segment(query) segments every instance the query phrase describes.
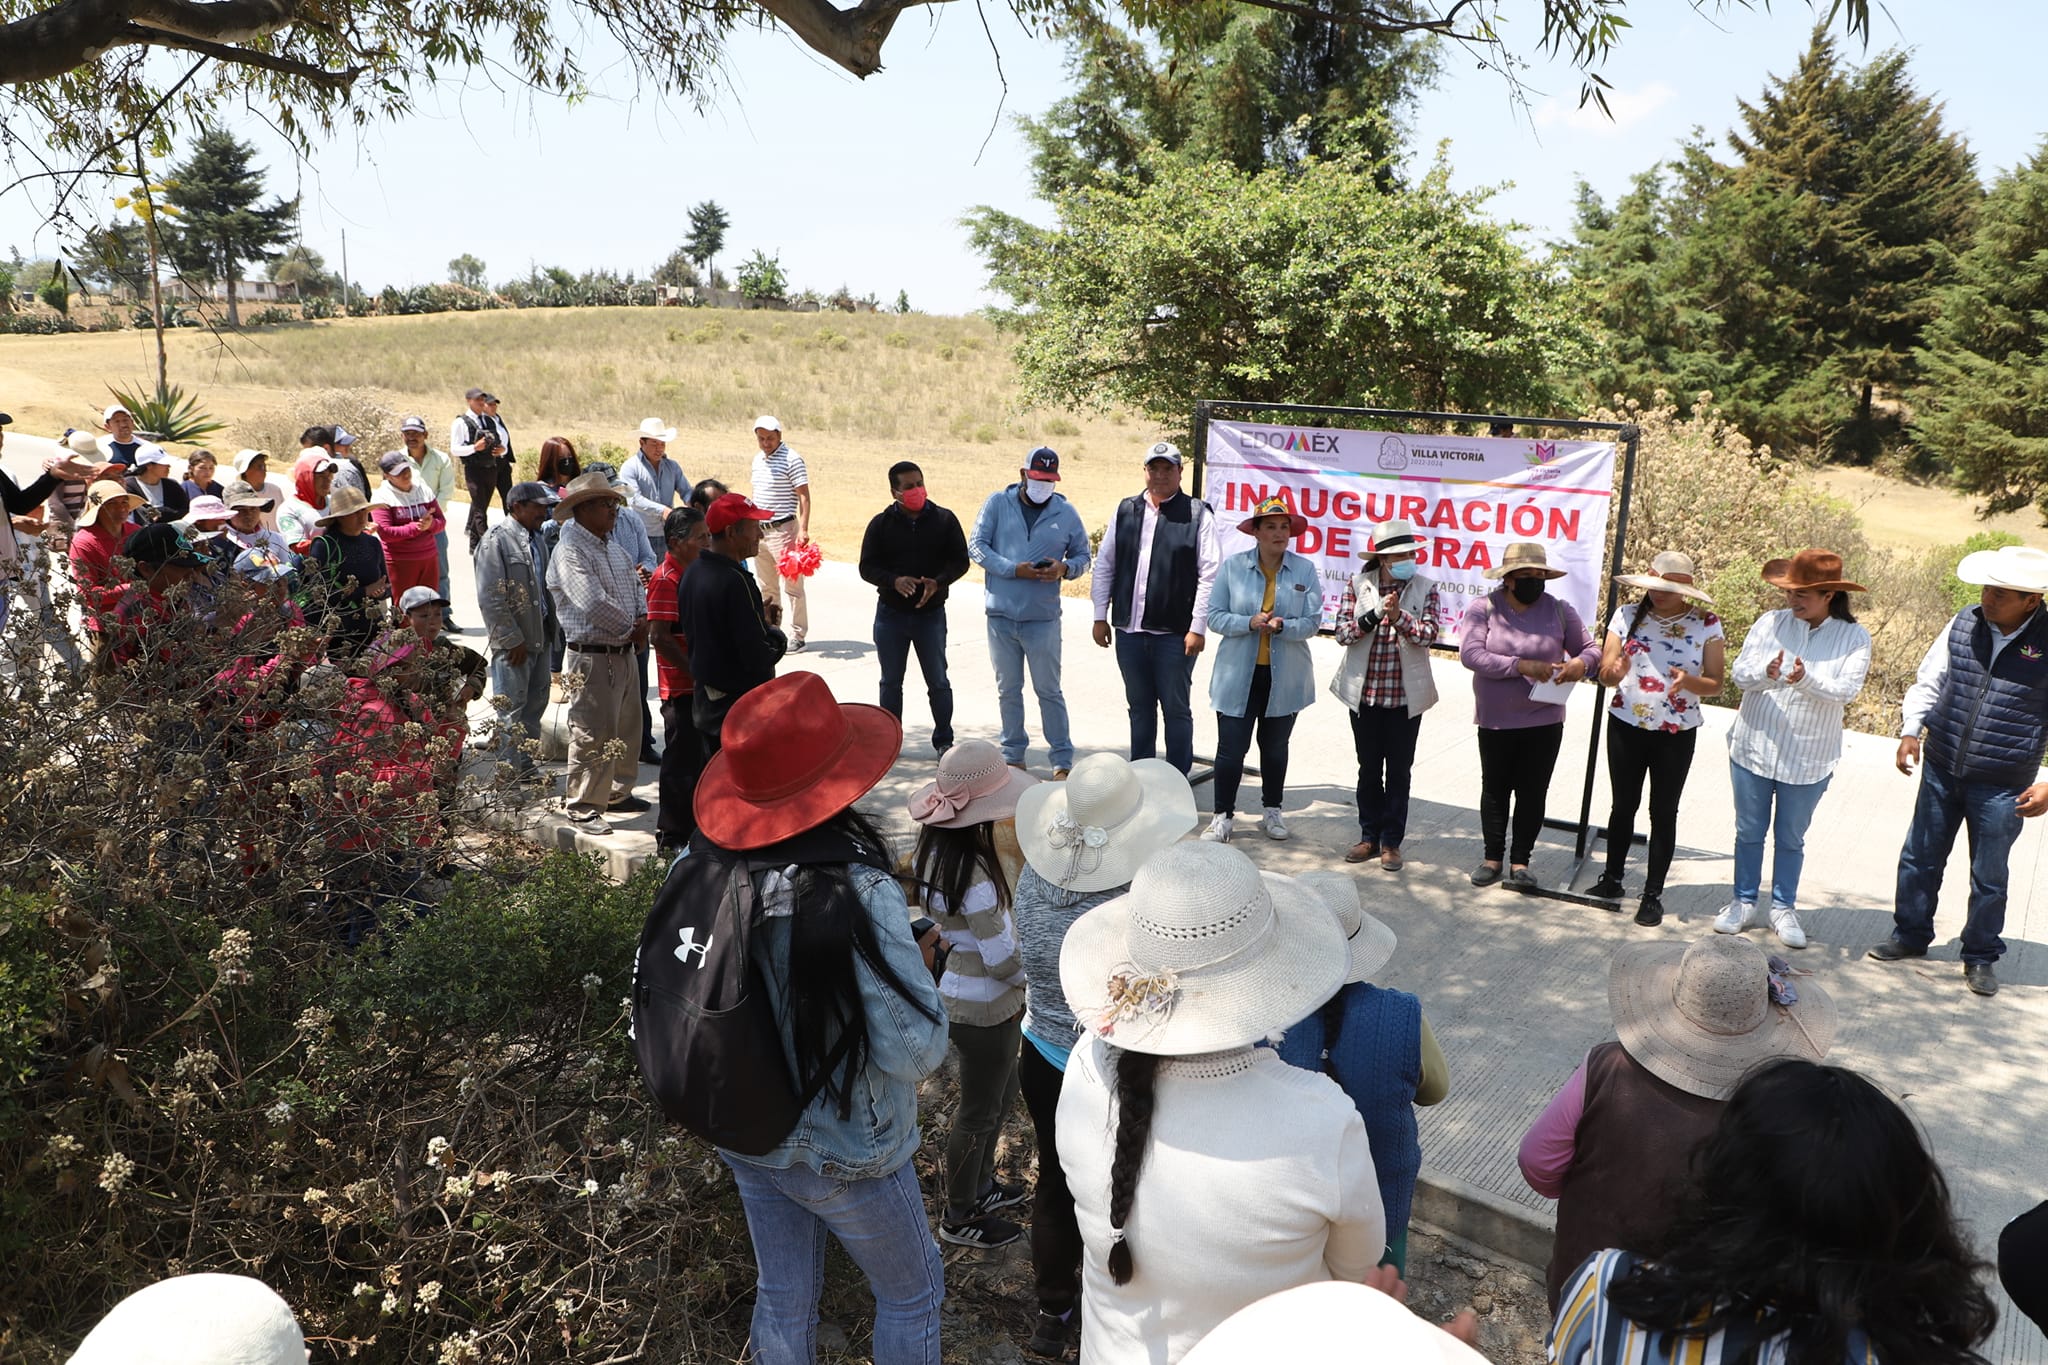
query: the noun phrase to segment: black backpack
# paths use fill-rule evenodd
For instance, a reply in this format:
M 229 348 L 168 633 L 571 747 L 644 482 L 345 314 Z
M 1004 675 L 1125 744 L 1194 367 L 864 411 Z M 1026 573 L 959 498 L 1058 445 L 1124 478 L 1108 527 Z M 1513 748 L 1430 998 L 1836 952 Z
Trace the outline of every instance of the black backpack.
M 672 867 L 647 919 L 636 956 L 632 1033 L 643 1079 L 662 1114 L 706 1140 L 745 1155 L 764 1155 L 783 1141 L 844 1056 L 853 1034 L 844 1032 L 835 1051 L 801 1091 L 793 1081 L 775 1011 L 752 951 L 751 936 L 762 917 L 752 877 L 767 866 L 706 848 L 701 841 Z

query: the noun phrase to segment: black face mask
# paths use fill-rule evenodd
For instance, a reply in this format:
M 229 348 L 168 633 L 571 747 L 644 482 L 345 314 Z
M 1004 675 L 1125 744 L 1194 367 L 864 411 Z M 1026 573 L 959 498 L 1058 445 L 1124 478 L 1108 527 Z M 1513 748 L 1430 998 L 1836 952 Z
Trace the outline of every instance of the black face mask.
M 1546 593 L 1545 579 L 1534 577 L 1515 579 L 1509 586 L 1511 593 L 1516 600 L 1524 605 L 1534 604 Z

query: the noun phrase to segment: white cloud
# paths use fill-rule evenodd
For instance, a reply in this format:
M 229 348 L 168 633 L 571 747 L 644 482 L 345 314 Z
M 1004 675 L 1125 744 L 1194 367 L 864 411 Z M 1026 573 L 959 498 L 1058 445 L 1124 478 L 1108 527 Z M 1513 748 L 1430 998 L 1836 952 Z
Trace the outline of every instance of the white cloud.
M 1604 112 L 1591 100 L 1582 106 L 1556 99 L 1546 100 L 1533 111 L 1533 123 L 1540 129 L 1559 127 L 1597 136 L 1610 136 L 1624 132 L 1676 98 L 1676 90 L 1664 82 L 1654 81 L 1634 91 L 1617 87 L 1606 92 L 1608 112 Z

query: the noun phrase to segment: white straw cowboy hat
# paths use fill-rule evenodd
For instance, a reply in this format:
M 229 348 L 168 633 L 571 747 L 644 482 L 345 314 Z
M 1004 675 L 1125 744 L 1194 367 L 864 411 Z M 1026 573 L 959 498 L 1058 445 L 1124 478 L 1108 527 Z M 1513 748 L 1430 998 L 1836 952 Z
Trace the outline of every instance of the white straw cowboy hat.
M 1422 538 L 1417 535 L 1409 521 L 1398 517 L 1374 525 L 1368 549 L 1361 553 L 1361 559 L 1376 561 L 1383 555 L 1418 550 L 1423 544 Z
M 1992 550 L 1978 551 L 1965 556 L 1957 566 L 1956 576 L 1963 583 L 1981 586 L 1995 586 L 2023 593 L 2048 594 L 2048 551 L 2022 546 L 2005 546 Z
M 1347 941 L 1350 966 L 1342 984 L 1365 982 L 1389 962 L 1397 945 L 1396 933 L 1382 921 L 1364 910 L 1356 880 L 1349 874 L 1333 870 L 1318 870 L 1299 874 L 1297 880 L 1318 894 L 1332 910 Z
M 585 472 L 567 484 L 553 511 L 553 518 L 558 523 L 567 522 L 571 517 L 575 507 L 584 502 L 602 498 L 624 505 L 628 498 L 603 471 L 593 469 Z
M 1483 578 L 1497 580 L 1514 571 L 1526 569 L 1539 570 L 1546 579 L 1566 577 L 1566 571 L 1548 565 L 1546 548 L 1539 542 L 1516 542 L 1508 545 L 1501 563 L 1483 571 Z
M 1620 584 L 1641 589 L 1670 592 L 1712 606 L 1712 599 L 1694 585 L 1697 570 L 1691 557 L 1679 551 L 1663 551 L 1652 559 L 1651 573 L 1615 575 L 1614 581 Z
M 1060 955 L 1060 982 L 1077 1021 L 1091 1032 L 1122 1049 L 1163 1056 L 1189 1055 L 1247 1046 L 1294 1024 L 1331 997 L 1342 984 L 1350 963 L 1345 940 L 1331 907 L 1313 889 L 1292 878 L 1260 871 L 1245 854 L 1222 844 L 1186 840 L 1152 856 L 1134 877 L 1130 891 L 1082 914 L 1069 928 Z
M 982 823 L 1007 819 L 1016 813 L 1018 799 L 1026 790 L 1039 784 L 1037 778 L 1007 765 L 998 746 L 983 740 L 967 740 L 952 745 L 940 759 L 937 778 L 914 793 L 907 803 L 910 816 L 921 824 L 938 828 L 963 828 Z
M 1789 1006 L 1772 1003 L 1773 975 L 1764 951 L 1740 937 L 1711 936 L 1687 945 L 1660 942 L 1627 944 L 1616 952 L 1610 969 L 1610 1004 L 1618 1036 L 1628 1054 L 1654 1075 L 1685 1092 L 1712 1099 L 1726 1099 L 1747 1072 L 1762 1061 L 1785 1055 L 1819 1062 L 1831 1047 L 1836 1027 L 1836 1009 L 1831 997 L 1808 977 L 1777 981 L 1797 994 Z
M 649 439 L 665 443 L 673 441 L 677 434 L 677 428 L 664 425 L 660 418 L 648 417 L 641 422 L 635 434 L 638 439 Z
M 1232 1314 L 1205 1336 L 1182 1359 L 1182 1365 L 1269 1365 L 1273 1362 L 1296 1362 L 1300 1365 L 1482 1365 L 1486 1358 L 1386 1294 L 1360 1283 L 1329 1280 L 1300 1285 L 1262 1298 Z
M 1196 824 L 1196 800 L 1185 776 L 1163 759 L 1129 761 L 1117 754 L 1100 752 L 1077 761 L 1066 781 L 1036 785 L 1020 794 L 1015 810 L 1018 842 L 1031 868 L 1048 881 L 1068 891 L 1087 894 L 1128 884 L 1145 859 L 1183 838 Z
M 285 1300 L 259 1280 L 239 1275 L 201 1273 L 177 1276 L 155 1282 L 121 1300 L 95 1327 L 69 1360 L 75 1365 L 301 1365 L 309 1359 L 302 1332 Z

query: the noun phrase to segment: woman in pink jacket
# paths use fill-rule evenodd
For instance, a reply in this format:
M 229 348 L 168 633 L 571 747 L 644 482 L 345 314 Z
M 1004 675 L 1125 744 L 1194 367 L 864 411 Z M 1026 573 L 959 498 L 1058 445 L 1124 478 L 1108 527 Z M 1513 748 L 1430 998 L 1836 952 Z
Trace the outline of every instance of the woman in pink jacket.
M 386 453 L 379 462 L 384 478 L 372 500 L 371 513 L 384 552 L 392 599 L 400 599 L 407 588 L 417 586 L 438 587 L 440 566 L 434 537 L 446 529 L 446 517 L 432 491 L 426 487 L 409 457 L 402 450 Z

